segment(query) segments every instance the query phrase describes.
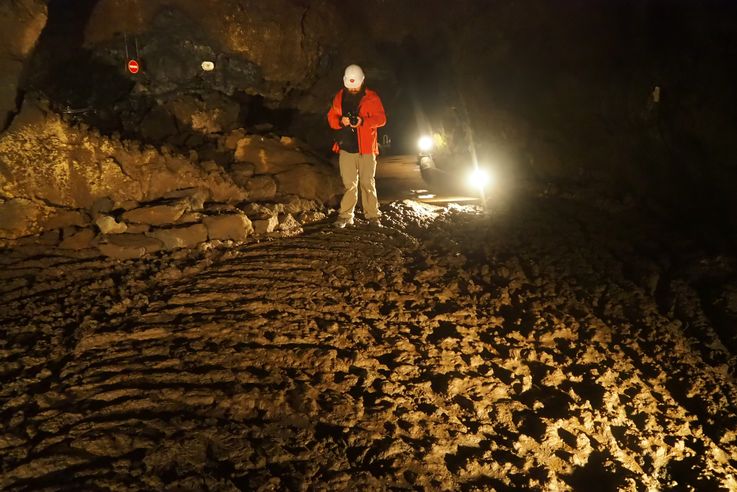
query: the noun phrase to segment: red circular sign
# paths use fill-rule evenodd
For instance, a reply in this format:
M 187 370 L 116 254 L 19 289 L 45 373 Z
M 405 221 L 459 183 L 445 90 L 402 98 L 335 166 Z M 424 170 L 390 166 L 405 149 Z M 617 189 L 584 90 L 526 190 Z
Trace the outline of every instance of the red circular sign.
M 127 66 L 128 69 L 130 73 L 135 74 L 139 72 L 139 67 L 140 69 L 139 63 L 135 60 L 132 59 L 128 61 Z

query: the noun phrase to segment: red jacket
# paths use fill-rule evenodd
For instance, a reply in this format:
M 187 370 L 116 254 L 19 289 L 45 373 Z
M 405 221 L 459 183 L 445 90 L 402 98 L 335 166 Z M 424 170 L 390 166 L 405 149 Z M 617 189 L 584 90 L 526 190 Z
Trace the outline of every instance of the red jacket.
M 377 128 L 384 126 L 386 122 L 385 112 L 381 101 L 377 93 L 367 88 L 364 95 L 359 103 L 359 115 L 363 121 L 357 129 L 359 154 L 372 154 L 377 155 L 379 152 L 377 132 Z M 339 130 L 343 127 L 340 122 L 342 115 L 342 97 L 344 89 L 340 89 L 336 95 L 327 116 L 330 127 L 335 130 Z M 333 149 L 337 152 L 339 148 L 336 143 Z

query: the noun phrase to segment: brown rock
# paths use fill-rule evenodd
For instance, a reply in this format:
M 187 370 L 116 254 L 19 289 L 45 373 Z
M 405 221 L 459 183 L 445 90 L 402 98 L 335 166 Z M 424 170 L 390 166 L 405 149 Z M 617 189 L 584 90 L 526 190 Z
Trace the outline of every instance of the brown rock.
M 235 205 L 220 203 L 209 203 L 206 208 L 207 213 L 213 215 L 222 215 L 230 213 L 238 213 L 241 211 Z
M 245 130 L 241 128 L 234 130 L 227 135 L 224 140 L 224 146 L 229 150 L 235 151 L 238 145 L 238 142 L 246 136 Z
M 303 229 L 300 223 L 290 214 L 284 214 L 279 220 L 279 224 L 277 230 L 288 233 L 293 234 L 299 234 L 303 232 Z
M 65 209 L 89 209 L 95 213 L 108 213 L 122 204 L 127 208 L 133 203 L 160 199 L 170 193 L 188 189 L 202 190 L 188 193 L 192 208 L 200 208 L 206 199 L 228 202 L 243 201 L 247 196 L 244 189 L 235 184 L 224 170 L 218 168 L 209 174 L 187 158 L 166 147 L 159 151 L 155 148 L 100 135 L 82 126 L 73 126 L 49 110 L 44 103 L 26 97 L 21 111 L 14 119 L 10 129 L 0 135 L 0 158 L 2 162 L 3 192 L 5 197 L 22 198 L 41 204 L 52 204 Z M 14 237 L 43 230 L 45 224 L 41 221 L 34 230 L 24 226 L 13 233 Z
M 221 166 L 216 162 L 211 160 L 207 161 L 204 161 L 200 163 L 200 167 L 204 170 L 209 173 L 213 173 L 217 172 L 221 170 Z
M 156 205 L 148 207 L 143 207 L 127 211 L 123 214 L 122 218 L 127 221 L 152 225 L 156 225 L 173 224 L 181 217 L 186 210 L 186 206 L 181 202 L 174 205 Z
M 55 214 L 50 216 L 43 224 L 43 229 L 60 229 L 71 226 L 76 226 L 83 227 L 89 225 L 89 218 L 85 212 L 78 210 L 58 210 Z
M 149 252 L 158 251 L 162 245 L 160 241 L 155 240 L 148 236 L 143 234 L 134 234 L 125 233 L 121 234 L 117 234 L 106 237 L 108 243 L 120 246 L 130 247 L 134 246 L 136 247 L 141 246 L 147 248 Z
M 16 0 L 11 2 L 3 2 L 0 7 L 0 38 L 3 55 L 8 55 L 18 58 L 28 56 L 35 46 L 38 37 L 45 26 L 47 18 L 47 10 L 45 2 L 41 0 Z
M 278 218 L 276 215 L 266 219 L 261 219 L 253 221 L 254 234 L 261 234 L 270 233 L 274 231 L 279 224 Z
M 248 180 L 248 181 L 244 187 L 247 193 L 248 198 L 255 201 L 268 200 L 272 199 L 276 196 L 277 190 L 277 185 L 273 177 L 269 175 L 257 175 Z
M 150 225 L 146 224 L 130 224 L 127 226 L 127 230 L 126 232 L 133 234 L 140 234 L 145 233 L 150 231 L 151 227 Z
M 123 201 L 114 203 L 113 208 L 118 209 L 128 210 L 132 210 L 140 207 L 140 202 L 135 200 L 125 200 Z
M 192 116 L 199 110 L 197 99 L 191 95 L 182 95 L 166 103 L 166 109 L 182 127 L 186 128 L 193 129 Z
M 90 248 L 94 245 L 93 241 L 95 237 L 95 232 L 91 229 L 84 229 L 67 237 L 66 236 L 59 246 L 61 249 L 78 250 Z
M 15 247 L 23 248 L 31 246 L 37 246 L 50 247 L 57 246 L 61 243 L 60 230 L 49 230 L 42 233 L 19 238 L 11 243 Z
M 256 174 L 276 174 L 290 169 L 296 165 L 306 163 L 317 163 L 317 161 L 293 147 L 285 145 L 278 140 L 255 135 L 245 137 L 239 141 L 234 157 L 237 162 L 250 162 L 254 164 Z
M 204 224 L 195 224 L 190 226 L 164 229 L 157 229 L 149 233 L 148 235 L 161 241 L 166 249 L 189 248 L 195 247 L 198 244 L 207 241 L 208 237 L 208 231 Z
M 342 184 L 337 174 L 328 165 L 303 164 L 299 164 L 286 171 L 279 173 L 275 177 L 278 184 L 277 188 L 280 195 L 291 194 L 297 195 L 303 198 L 317 200 L 324 203 L 342 192 Z
M 0 160 L 3 164 L 3 194 L 8 197 L 23 198 L 40 204 L 49 203 L 68 209 L 94 209 L 96 213 L 121 207 L 127 209 L 137 202 L 156 200 L 171 192 L 193 188 L 204 189 L 214 201 L 237 202 L 247 198 L 245 190 L 235 184 L 223 170 L 207 173 L 187 158 L 172 152 L 165 154 L 152 147 L 144 147 L 128 141 L 102 136 L 80 126 L 73 126 L 45 108 L 44 104 L 27 97 L 20 112 L 14 119 L 10 129 L 0 135 Z M 42 231 L 44 222 L 39 222 L 32 231 L 26 226 L 15 232 L 13 237 Z
M 314 200 L 310 200 L 302 198 L 298 196 L 293 196 L 286 198 L 283 204 L 283 213 L 290 213 L 294 215 L 298 213 L 303 212 L 319 209 L 320 207 L 320 203 Z
M 262 203 L 253 202 L 240 205 L 240 209 L 250 217 L 248 218 L 261 219 L 266 219 L 284 212 L 284 205 L 281 203 Z
M 178 122 L 180 127 L 190 128 L 195 131 L 202 134 L 209 134 L 227 131 L 234 127 L 238 117 L 239 107 L 233 100 L 219 93 L 208 93 L 202 99 L 191 95 L 182 95 L 164 105 Z
M 34 235 L 34 240 L 35 244 L 43 245 L 56 246 L 60 244 L 61 240 L 60 233 L 62 232 L 59 230 L 49 230 L 35 236 Z
M 6 166 L 3 173 L 5 177 L 4 192 L 15 197 L 30 197 L 67 208 L 91 208 L 100 197 L 109 197 L 116 201 L 133 198 L 140 198 L 141 184 L 134 181 L 132 177 L 124 173 L 117 160 L 105 154 L 113 149 L 109 139 L 91 135 L 88 130 L 69 126 L 56 115 L 47 112 L 35 101 L 26 97 L 21 112 L 14 120 L 11 128 L 0 136 L 0 157 Z
M 164 195 L 164 198 L 173 199 L 184 198 L 188 203 L 190 210 L 202 210 L 206 201 L 210 199 L 210 194 L 208 189 L 199 187 L 200 188 L 187 188 L 170 192 Z
M 182 215 L 176 222 L 178 224 L 190 224 L 203 222 L 202 221 L 204 214 L 197 212 L 187 212 Z
M 298 219 L 300 223 L 304 224 L 308 224 L 321 221 L 328 217 L 322 212 L 313 210 L 309 211 L 303 212 L 298 215 Z
M 16 198 L 0 204 L 0 237 L 5 238 L 15 238 L 30 235 L 40 232 L 41 228 L 39 222 L 50 213 L 50 209 L 42 205 L 31 200 Z
M 128 234 L 124 233 L 111 236 L 106 238 L 108 242 L 103 244 L 98 245 L 99 250 L 105 255 L 113 258 L 124 259 L 140 258 L 146 254 L 158 251 L 162 249 L 163 243 L 155 238 L 140 234 Z
M 247 238 L 248 234 L 254 231 L 252 223 L 245 215 L 239 214 L 230 214 L 224 215 L 207 217 L 203 220 L 208 231 L 208 235 L 211 240 L 230 240 L 243 241 Z
M 4 127 L 9 114 L 17 110 L 16 104 L 19 82 L 25 61 L 32 51 L 47 21 L 47 11 L 46 2 L 39 0 L 18 0 L 13 2 L 4 1 L 0 3 L 0 130 Z
M 254 175 L 255 171 L 255 164 L 248 162 L 237 162 L 232 164 L 231 164 L 229 173 L 234 182 L 240 186 L 246 186 L 250 178 Z
M 111 212 L 114 208 L 114 202 L 108 197 L 103 197 L 96 200 L 91 207 L 91 212 L 93 216 L 101 213 L 105 214 Z
M 103 255 L 113 258 L 120 259 L 134 259 L 143 257 L 146 253 L 146 247 L 125 247 L 107 243 L 98 245 L 98 248 Z
M 127 232 L 128 228 L 127 224 L 123 222 L 120 223 L 116 221 L 114 217 L 105 215 L 99 215 L 95 221 L 102 234 L 118 234 L 122 233 Z

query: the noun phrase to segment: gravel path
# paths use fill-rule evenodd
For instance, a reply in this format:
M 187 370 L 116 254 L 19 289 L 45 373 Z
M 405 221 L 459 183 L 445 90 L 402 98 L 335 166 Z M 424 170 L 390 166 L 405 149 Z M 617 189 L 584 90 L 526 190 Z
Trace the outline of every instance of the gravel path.
M 689 283 L 666 274 L 668 261 L 656 255 L 665 239 L 630 227 L 622 216 L 554 199 L 535 199 L 507 214 L 486 216 L 458 207 L 433 209 L 408 202 L 387 205 L 384 229 L 308 226 L 304 235 L 230 248 L 214 247 L 119 263 L 81 252 L 5 251 L 0 262 L 0 326 L 0 490 L 425 490 L 664 490 L 737 490 L 737 365 Z

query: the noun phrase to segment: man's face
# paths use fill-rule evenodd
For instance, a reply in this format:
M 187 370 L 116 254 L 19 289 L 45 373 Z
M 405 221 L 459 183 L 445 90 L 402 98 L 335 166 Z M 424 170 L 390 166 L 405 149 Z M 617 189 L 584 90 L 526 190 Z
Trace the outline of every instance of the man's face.
M 348 88 L 348 90 L 351 94 L 355 94 L 359 93 L 360 89 L 360 87 L 356 88 Z

